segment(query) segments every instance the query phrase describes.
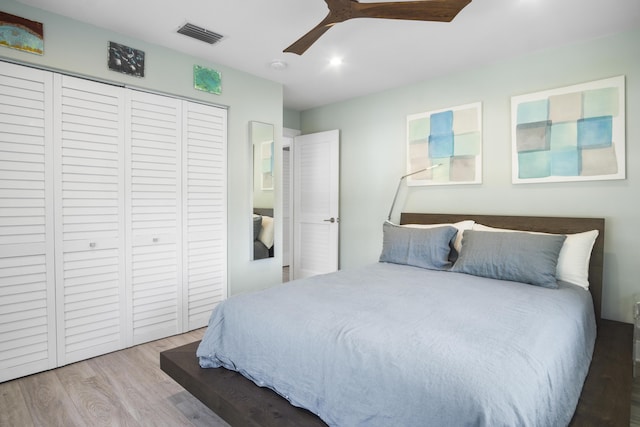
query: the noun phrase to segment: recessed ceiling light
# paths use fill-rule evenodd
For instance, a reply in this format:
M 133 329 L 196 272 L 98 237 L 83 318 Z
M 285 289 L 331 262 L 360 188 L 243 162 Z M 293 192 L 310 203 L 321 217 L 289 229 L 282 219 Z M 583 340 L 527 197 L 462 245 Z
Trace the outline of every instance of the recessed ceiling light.
M 330 60 L 330 65 L 336 67 L 341 65 L 342 63 L 342 59 L 338 57 L 335 57 Z
M 282 70 L 286 69 L 288 65 L 286 62 L 279 60 L 274 60 L 269 63 L 270 67 L 275 70 Z

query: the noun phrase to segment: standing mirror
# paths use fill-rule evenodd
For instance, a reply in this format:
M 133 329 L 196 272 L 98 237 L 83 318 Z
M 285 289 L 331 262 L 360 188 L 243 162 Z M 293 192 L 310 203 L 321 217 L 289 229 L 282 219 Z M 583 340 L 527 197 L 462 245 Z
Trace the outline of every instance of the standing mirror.
M 274 257 L 274 177 L 273 173 L 274 167 L 274 128 L 273 124 L 251 121 L 249 125 L 249 133 L 253 156 L 253 184 L 252 207 L 253 230 L 252 237 L 252 260 L 266 259 Z

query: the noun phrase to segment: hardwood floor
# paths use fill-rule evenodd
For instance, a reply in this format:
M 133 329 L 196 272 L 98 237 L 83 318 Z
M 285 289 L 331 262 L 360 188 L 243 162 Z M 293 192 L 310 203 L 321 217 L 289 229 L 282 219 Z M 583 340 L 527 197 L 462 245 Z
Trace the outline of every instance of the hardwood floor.
M 205 329 L 159 340 L 45 372 L 0 384 L 0 427 L 57 426 L 172 426 L 225 427 L 229 425 L 159 369 L 159 352 L 201 339 Z M 640 377 L 633 380 L 630 427 L 640 427 Z
M 43 426 L 196 426 L 201 427 L 208 426 L 219 427 L 229 425 L 160 370 L 159 365 L 159 355 L 161 351 L 201 339 L 205 329 L 200 330 L 141 345 L 56 369 L 0 384 L 0 426 L 14 427 Z

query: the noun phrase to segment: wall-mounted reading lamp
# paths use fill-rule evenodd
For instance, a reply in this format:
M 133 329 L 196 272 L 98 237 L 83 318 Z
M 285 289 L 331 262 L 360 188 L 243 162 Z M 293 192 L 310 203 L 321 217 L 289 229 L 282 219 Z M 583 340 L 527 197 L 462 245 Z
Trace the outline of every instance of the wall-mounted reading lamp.
M 398 194 L 399 194 L 402 183 L 407 177 L 421 173 L 438 167 L 442 165 L 443 164 L 439 163 L 429 167 L 410 173 L 403 176 L 399 179 L 398 185 L 395 194 L 388 217 L 388 221 L 392 220 L 391 219 L 391 216 L 394 209 L 395 204 L 397 200 Z

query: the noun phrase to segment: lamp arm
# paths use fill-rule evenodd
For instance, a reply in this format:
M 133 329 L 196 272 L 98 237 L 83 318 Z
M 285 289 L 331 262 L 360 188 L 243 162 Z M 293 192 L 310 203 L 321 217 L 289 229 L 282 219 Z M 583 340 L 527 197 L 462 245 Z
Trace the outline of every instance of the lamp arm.
M 391 216 L 396 202 L 401 186 L 401 184 L 403 180 L 406 176 L 404 176 L 400 178 L 392 203 L 387 220 L 390 222 L 391 220 Z
M 389 213 L 388 218 L 389 223 L 391 218 L 401 187 L 403 180 L 410 176 L 430 170 L 438 167 L 443 164 L 439 163 L 429 167 L 418 170 L 402 176 L 400 178 L 398 184 L 392 203 Z

